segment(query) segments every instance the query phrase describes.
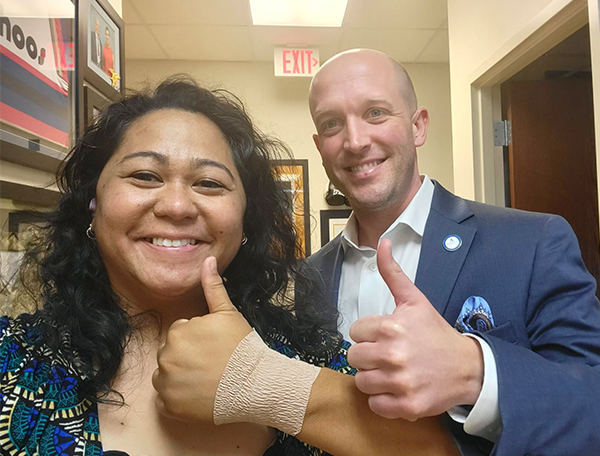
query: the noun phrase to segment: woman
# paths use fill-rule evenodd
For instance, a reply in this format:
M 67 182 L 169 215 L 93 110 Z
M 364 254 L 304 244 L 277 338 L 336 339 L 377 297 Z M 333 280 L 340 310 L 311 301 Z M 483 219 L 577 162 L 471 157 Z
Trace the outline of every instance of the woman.
M 182 78 L 165 81 L 152 93 L 132 96 L 109 106 L 77 142 L 59 177 L 64 196 L 51 218 L 45 242 L 28 256 L 39 260 L 40 308 L 32 315 L 0 319 L 0 446 L 3 454 L 101 454 L 109 450 L 130 455 L 311 454 L 322 453 L 266 426 L 243 423 L 220 426 L 171 420 L 158 412 L 151 379 L 158 351 L 172 323 L 208 313 L 202 285 L 202 264 L 213 256 L 235 306 L 266 341 L 284 353 L 352 372 L 344 359 L 345 349 L 335 329 L 336 314 L 315 295 L 294 304 L 288 299 L 291 281 L 303 279 L 296 266 L 296 245 L 288 198 L 278 187 L 269 161 L 284 147 L 257 132 L 238 101 L 224 92 L 203 90 L 192 81 Z M 413 431 L 434 432 L 434 437 L 419 440 L 424 449 L 445 438 L 436 421 L 409 424 L 390 420 L 382 428 L 396 427 L 392 435 L 406 435 L 406 441 L 415 444 Z M 358 444 L 350 437 L 345 444 L 349 455 Z M 369 413 L 368 422 L 382 420 Z M 373 439 L 382 439 L 375 428 Z
M 103 60 L 104 70 L 107 75 L 111 78 L 111 70 L 115 71 L 114 64 L 114 56 L 113 51 L 110 45 L 110 30 L 107 26 L 105 29 L 105 44 L 103 47 Z

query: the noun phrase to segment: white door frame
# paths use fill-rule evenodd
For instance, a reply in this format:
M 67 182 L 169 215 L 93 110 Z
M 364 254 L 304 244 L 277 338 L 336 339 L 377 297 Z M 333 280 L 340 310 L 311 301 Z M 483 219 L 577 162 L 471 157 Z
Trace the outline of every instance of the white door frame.
M 495 147 L 493 139 L 493 122 L 501 120 L 500 84 L 522 69 L 589 22 L 590 26 L 593 80 L 597 167 L 600 176 L 600 34 L 599 0 L 590 0 L 588 12 L 588 0 L 554 0 L 543 10 L 524 28 L 488 59 L 473 73 L 471 87 L 473 134 L 473 163 L 474 169 L 475 199 L 484 202 L 504 206 L 504 176 L 502 147 Z

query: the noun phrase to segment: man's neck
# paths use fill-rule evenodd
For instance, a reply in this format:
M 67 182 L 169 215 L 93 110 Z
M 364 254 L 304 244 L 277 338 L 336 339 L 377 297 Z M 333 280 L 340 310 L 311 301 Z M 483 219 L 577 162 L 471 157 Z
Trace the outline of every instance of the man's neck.
M 397 218 L 401 213 L 401 212 L 396 215 L 392 215 L 389 213 L 374 212 L 366 213 L 367 212 L 358 213 L 354 211 L 357 228 L 358 240 L 359 246 L 366 246 L 377 250 L 378 243 L 381 236 Z
M 365 246 L 377 249 L 378 243 L 380 238 L 383 234 L 406 209 L 412 201 L 423 183 L 419 175 L 417 181 L 411 186 L 410 190 L 405 199 L 401 203 L 389 208 L 378 210 L 366 210 L 363 208 L 353 208 L 355 218 L 357 225 L 357 231 L 359 246 Z

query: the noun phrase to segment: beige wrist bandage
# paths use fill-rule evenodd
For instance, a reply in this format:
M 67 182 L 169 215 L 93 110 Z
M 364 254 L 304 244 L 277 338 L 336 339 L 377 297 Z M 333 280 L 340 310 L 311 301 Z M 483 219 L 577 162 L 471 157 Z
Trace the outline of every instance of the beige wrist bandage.
M 239 422 L 249 422 L 271 426 L 292 435 L 296 435 L 301 431 L 312 386 L 320 371 L 318 367 L 284 356 L 269 348 L 253 329 L 238 345 L 228 361 L 219 383 L 214 403 L 213 420 L 216 425 Z

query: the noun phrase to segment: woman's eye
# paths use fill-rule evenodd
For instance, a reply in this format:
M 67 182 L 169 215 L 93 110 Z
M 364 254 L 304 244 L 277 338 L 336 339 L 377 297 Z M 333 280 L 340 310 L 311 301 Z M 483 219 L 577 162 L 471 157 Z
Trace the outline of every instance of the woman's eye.
M 216 181 L 207 179 L 202 179 L 204 180 L 199 181 L 197 185 L 203 188 L 216 189 L 225 187 L 222 184 Z
M 151 182 L 158 181 L 160 180 L 158 176 L 153 173 L 147 172 L 136 172 L 131 175 L 131 177 L 139 181 L 147 182 Z

